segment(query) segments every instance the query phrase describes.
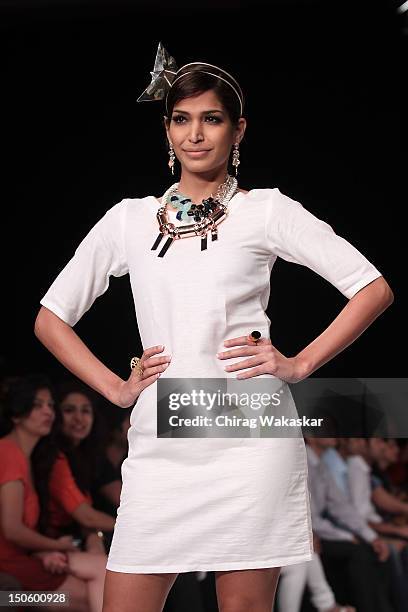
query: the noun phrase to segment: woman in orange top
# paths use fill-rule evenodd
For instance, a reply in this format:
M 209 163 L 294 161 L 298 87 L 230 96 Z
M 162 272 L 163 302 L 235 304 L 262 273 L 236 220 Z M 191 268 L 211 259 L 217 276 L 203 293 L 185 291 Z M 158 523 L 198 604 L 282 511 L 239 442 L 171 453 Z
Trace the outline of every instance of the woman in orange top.
M 39 516 L 39 505 L 38 498 L 32 483 L 27 458 L 22 450 L 13 438 L 5 437 L 0 440 L 0 473 L 1 511 L 2 517 L 0 535 L 0 570 L 10 574 L 19 580 L 25 590 L 55 590 L 65 581 L 66 575 L 60 573 L 56 574 L 50 573 L 51 567 L 58 568 L 65 567 L 65 554 L 53 551 L 75 550 L 68 537 L 59 539 L 45 545 L 41 540 L 42 548 L 50 551 L 46 559 L 41 559 L 36 556 L 29 555 L 27 550 L 18 545 L 14 539 L 12 526 L 8 524 L 8 510 L 15 513 L 19 505 L 12 503 L 7 509 L 7 496 L 13 501 L 12 497 L 19 498 L 18 488 L 22 494 L 22 522 L 28 529 L 35 530 Z
M 115 522 L 113 517 L 92 507 L 93 500 L 89 492 L 83 493 L 79 488 L 74 478 L 66 455 L 60 451 L 51 470 L 49 482 L 50 499 L 49 504 L 49 514 L 47 534 L 53 537 L 69 534 L 81 540 L 80 545 L 85 551 L 106 554 L 103 538 L 103 531 L 108 532 L 113 530 Z
M 54 539 L 44 535 L 44 514 L 37 488 L 41 488 L 41 468 L 49 464 L 53 454 L 53 445 L 49 435 L 55 417 L 54 402 L 49 382 L 44 377 L 28 377 L 11 385 L 4 407 L 0 429 L 0 491 L 0 571 L 15 576 L 24 590 L 43 590 L 68 593 L 70 611 L 83 612 L 84 608 L 92 612 L 100 612 L 102 608 L 103 589 L 106 557 L 102 555 L 92 555 L 93 561 L 89 563 L 90 553 L 77 552 L 70 536 L 64 536 Z
M 49 482 L 50 499 L 48 524 L 50 529 L 49 534 L 54 537 L 68 533 L 82 540 L 84 550 L 106 553 L 104 544 L 108 545 L 115 524 L 116 508 L 119 504 L 121 482 L 116 471 L 110 463 L 105 454 L 106 425 L 102 415 L 98 409 L 98 399 L 95 393 L 81 382 L 70 378 L 58 387 L 59 402 L 56 407 L 56 417 L 53 428 L 57 445 L 61 452 L 56 459 L 51 472 Z M 115 511 L 113 515 L 97 510 L 94 506 L 94 494 L 100 492 L 109 497 L 110 501 L 115 502 Z M 106 539 L 97 536 L 102 534 L 106 533 Z
M 62 452 L 60 452 L 53 466 L 50 477 L 49 486 L 50 493 L 49 514 L 49 529 L 50 535 L 57 536 L 59 531 L 72 529 L 71 535 L 74 535 L 73 528 L 73 516 L 77 509 L 84 503 L 88 506 L 92 506 L 92 498 L 90 494 L 86 492 L 84 493 L 79 489 L 72 474 L 66 455 Z M 79 527 L 81 527 L 79 520 L 78 522 Z M 78 529 L 78 535 L 81 530 Z M 89 527 L 89 525 L 84 526 Z

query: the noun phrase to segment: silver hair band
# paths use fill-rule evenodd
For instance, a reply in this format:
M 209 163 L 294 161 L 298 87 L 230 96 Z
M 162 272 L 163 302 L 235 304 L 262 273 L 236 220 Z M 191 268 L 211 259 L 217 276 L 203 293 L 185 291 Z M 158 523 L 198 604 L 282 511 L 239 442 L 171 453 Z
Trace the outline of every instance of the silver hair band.
M 168 112 L 167 105 L 167 98 L 169 91 L 174 83 L 182 77 L 196 71 L 188 71 L 179 75 L 179 72 L 190 66 L 197 65 L 214 68 L 224 74 L 235 83 L 236 87 L 228 80 L 218 74 L 204 70 L 196 70 L 200 72 L 210 75 L 223 81 L 231 87 L 238 98 L 240 106 L 240 113 L 242 116 L 243 108 L 243 96 L 241 88 L 235 78 L 222 68 L 205 62 L 194 62 L 186 64 L 178 70 L 175 60 L 169 54 L 160 42 L 157 50 L 154 68 L 151 73 L 152 79 L 149 85 L 137 99 L 138 102 L 144 101 L 161 100 L 165 98 L 165 102 L 166 112 Z
M 167 103 L 167 99 L 171 88 L 177 80 L 188 74 L 195 72 L 199 72 L 207 74 L 220 79 L 229 85 L 233 90 L 237 96 L 239 100 L 240 106 L 240 115 L 242 116 L 243 107 L 242 106 L 242 101 L 240 96 L 236 88 L 227 80 L 219 75 L 207 71 L 201 70 L 195 71 L 188 71 L 175 78 L 171 84 L 169 90 L 167 91 L 165 103 L 166 108 L 166 112 L 168 112 Z

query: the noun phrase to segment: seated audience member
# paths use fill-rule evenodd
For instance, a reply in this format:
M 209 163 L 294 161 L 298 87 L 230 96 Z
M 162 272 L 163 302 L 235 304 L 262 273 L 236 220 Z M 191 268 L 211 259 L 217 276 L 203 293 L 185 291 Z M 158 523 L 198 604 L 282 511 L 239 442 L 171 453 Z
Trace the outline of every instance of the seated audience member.
M 337 438 L 335 442 L 335 446 L 329 447 L 325 449 L 321 456 L 321 458 L 327 466 L 337 485 L 348 498 L 350 495 L 348 477 L 348 467 L 347 463 L 348 451 L 348 438 Z
M 313 531 L 320 537 L 321 557 L 326 574 L 337 598 L 350 601 L 361 612 L 392 612 L 393 608 L 390 598 L 390 568 L 388 563 L 389 551 L 387 544 L 378 536 L 356 512 L 352 504 L 336 483 L 321 457 L 326 448 L 334 447 L 337 441 L 333 438 L 320 438 L 306 437 L 309 478 L 309 484 Z M 338 573 L 333 569 L 345 571 L 346 584 L 342 584 L 338 579 Z
M 349 473 L 350 498 L 358 514 L 378 533 L 384 536 L 390 547 L 391 555 L 392 576 L 398 611 L 403 612 L 408 611 L 408 552 L 407 548 L 408 538 L 408 526 L 398 526 L 384 519 L 377 511 L 372 500 L 372 484 L 371 469 L 375 461 L 382 461 L 387 455 L 387 443 L 381 438 L 349 438 L 349 456 L 347 460 Z M 374 483 L 374 492 L 378 486 L 378 483 Z
M 115 522 L 116 512 L 120 499 L 121 481 L 118 472 L 106 457 L 104 425 L 103 419 L 97 407 L 97 395 L 79 380 L 71 379 L 58 387 L 57 417 L 55 426 L 57 445 L 62 452 L 54 466 L 50 481 L 53 506 L 50 526 L 55 529 L 75 534 L 78 538 L 85 537 L 83 546 L 88 550 L 104 552 L 110 544 Z M 93 508 L 95 492 L 104 497 L 113 505 L 114 515 Z
M 399 447 L 395 440 L 371 439 L 375 441 L 369 443 L 373 449 L 378 448 L 378 452 L 374 452 L 371 468 L 371 499 L 375 506 L 375 510 L 370 509 L 385 519 L 390 519 L 393 515 L 398 514 L 398 524 L 406 525 L 408 517 L 408 503 L 399 496 L 393 493 L 393 487 L 388 475 L 387 469 L 398 461 Z M 356 451 L 356 445 L 365 445 L 366 438 L 337 438 L 335 447 L 327 448 L 322 455 L 322 459 L 329 469 L 339 488 L 351 499 L 348 459 L 350 455 L 359 453 L 359 447 Z M 364 465 L 361 460 L 357 460 L 354 466 L 355 470 Z
M 109 534 L 114 528 L 114 521 L 111 516 L 97 510 L 92 505 L 93 501 L 91 496 L 87 493 L 82 493 L 75 482 L 70 466 L 65 455 L 60 452 L 52 466 L 49 482 L 50 499 L 49 508 L 49 518 L 47 531 L 48 535 L 55 537 L 59 535 L 68 534 L 73 535 L 81 549 L 91 552 L 105 554 L 104 531 Z
M 349 450 L 347 460 L 348 477 L 350 497 L 356 511 L 367 522 L 376 524 L 381 522 L 382 518 L 377 512 L 371 500 L 372 485 L 371 484 L 371 468 L 372 460 L 370 456 L 369 447 L 376 449 L 376 453 L 381 454 L 384 442 L 380 439 L 350 438 L 348 442 Z
M 122 464 L 128 453 L 128 431 L 130 427 L 130 412 L 128 411 L 123 416 L 119 423 L 112 428 L 111 436 L 106 448 L 106 453 L 109 460 L 116 469 L 120 470 Z
M 370 523 L 377 532 L 387 537 L 404 538 L 408 539 L 408 525 L 396 525 L 387 521 L 379 514 L 378 509 L 375 505 L 379 500 L 379 509 L 390 512 L 392 507 L 397 512 L 408 513 L 407 504 L 384 490 L 382 485 L 377 478 L 372 478 L 372 467 L 376 461 L 381 461 L 386 453 L 387 443 L 381 438 L 349 438 L 349 455 L 347 461 L 350 498 L 356 510 L 363 519 Z M 380 495 L 376 494 L 378 488 L 383 490 Z M 386 502 L 384 507 L 384 499 L 391 500 L 391 504 Z
M 33 375 L 10 384 L 3 402 L 0 424 L 0 572 L 13 576 L 25 591 L 42 590 L 67 593 L 69 597 L 69 609 L 73 612 L 101 612 L 106 562 L 106 556 L 80 552 L 76 549 L 70 536 L 52 538 L 46 535 L 48 516 L 48 479 L 53 460 L 58 455 L 58 450 L 50 434 L 55 417 L 54 407 L 55 403 L 52 387 L 46 377 Z M 44 610 L 55 610 L 55 605 L 40 607 Z
M 376 477 L 381 485 L 390 493 L 394 493 L 394 488 L 388 473 L 388 468 L 393 465 L 397 464 L 400 456 L 400 448 L 396 439 L 391 438 L 387 439 L 383 439 L 384 444 L 382 453 L 372 465 L 372 475 Z
M 304 590 L 307 585 L 309 590 L 311 603 L 318 612 L 357 612 L 354 607 L 347 605 L 343 606 L 337 603 L 335 596 L 326 578 L 319 555 L 320 551 L 320 542 L 318 536 L 313 533 L 314 553 L 311 561 L 300 563 L 282 567 L 278 585 L 277 597 L 279 612 L 300 612 Z
M 399 452 L 398 455 L 398 461 L 389 467 L 387 471 L 388 474 L 393 487 L 398 493 L 404 496 L 404 500 L 408 502 L 408 439 L 398 439 Z
M 122 481 L 121 468 L 122 464 L 128 453 L 128 444 L 127 435 L 130 424 L 130 411 L 119 414 L 114 423 L 111 423 L 110 432 L 110 436 L 105 449 L 105 456 L 110 463 L 107 473 L 108 478 L 113 478 Z M 94 503 L 94 507 L 111 515 L 116 518 L 119 502 L 117 499 L 102 493 L 98 482 L 94 482 L 92 486 L 91 492 Z M 108 483 L 105 487 L 112 486 Z
M 408 525 L 408 501 L 406 493 L 400 490 L 400 487 L 393 485 L 390 475 L 390 468 L 398 463 L 401 454 L 400 447 L 395 439 L 391 439 L 384 440 L 383 451 L 380 456 L 375 457 L 371 466 L 372 482 L 372 499 L 377 508 L 378 512 L 386 519 L 391 520 L 399 525 Z

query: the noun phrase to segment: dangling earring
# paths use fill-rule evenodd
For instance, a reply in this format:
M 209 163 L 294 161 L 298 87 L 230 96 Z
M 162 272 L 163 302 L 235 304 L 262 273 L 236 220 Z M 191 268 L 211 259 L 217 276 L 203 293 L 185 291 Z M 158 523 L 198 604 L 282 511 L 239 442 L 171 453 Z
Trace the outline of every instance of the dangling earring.
M 168 165 L 171 170 L 172 175 L 174 175 L 174 171 L 175 157 L 174 151 L 172 143 L 169 144 L 169 149 L 168 154 L 169 152 L 169 158 Z
M 235 143 L 234 146 L 233 156 L 232 160 L 232 164 L 235 168 L 235 174 L 237 177 L 238 171 L 238 167 L 240 163 L 239 155 L 239 143 Z

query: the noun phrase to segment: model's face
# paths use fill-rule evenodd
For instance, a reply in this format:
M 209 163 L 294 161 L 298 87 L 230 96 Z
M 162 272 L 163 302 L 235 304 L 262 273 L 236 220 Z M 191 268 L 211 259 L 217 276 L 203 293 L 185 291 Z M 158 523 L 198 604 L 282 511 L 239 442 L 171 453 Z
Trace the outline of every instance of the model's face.
M 78 444 L 90 434 L 94 419 L 92 406 L 88 398 L 80 393 L 75 392 L 67 394 L 61 404 L 62 424 L 62 431 L 75 445 Z
M 51 394 L 49 390 L 45 388 L 37 391 L 35 397 L 32 410 L 29 415 L 15 419 L 16 427 L 27 432 L 34 436 L 41 437 L 48 435 L 50 433 L 55 416 L 54 406 L 55 404 Z
M 192 173 L 201 173 L 210 172 L 227 165 L 233 143 L 241 141 L 245 128 L 245 119 L 241 118 L 238 127 L 233 126 L 226 111 L 219 100 L 214 91 L 210 90 L 196 96 L 179 101 L 174 107 L 167 129 L 167 137 L 173 146 L 175 154 L 182 167 Z

